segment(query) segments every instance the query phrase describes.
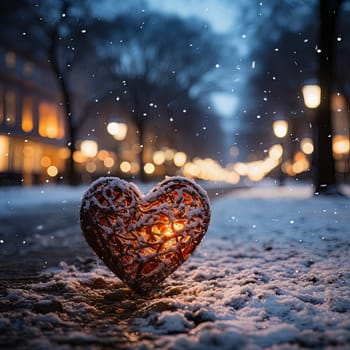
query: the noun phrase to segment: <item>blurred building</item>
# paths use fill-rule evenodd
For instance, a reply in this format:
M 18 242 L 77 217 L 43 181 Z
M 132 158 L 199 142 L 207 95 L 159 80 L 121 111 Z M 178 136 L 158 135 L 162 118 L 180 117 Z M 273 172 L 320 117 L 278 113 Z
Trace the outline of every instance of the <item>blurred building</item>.
M 65 146 L 65 124 L 59 104 L 59 93 L 53 76 L 50 70 L 41 64 L 39 64 L 16 52 L 2 48 L 0 48 L 0 185 L 9 184 L 30 184 L 43 182 L 49 179 L 58 179 L 65 170 L 65 160 L 69 155 L 69 151 Z

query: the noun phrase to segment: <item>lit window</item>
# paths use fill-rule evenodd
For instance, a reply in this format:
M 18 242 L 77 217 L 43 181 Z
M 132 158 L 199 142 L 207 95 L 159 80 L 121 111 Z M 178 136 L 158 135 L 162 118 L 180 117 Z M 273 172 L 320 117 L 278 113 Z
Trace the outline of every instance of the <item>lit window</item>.
M 63 116 L 62 115 L 55 104 L 45 102 L 41 102 L 39 106 L 39 135 L 43 137 L 53 138 L 60 139 L 64 137 L 65 133 Z
M 49 166 L 47 170 L 47 174 L 51 177 L 55 177 L 58 173 L 58 170 L 56 166 L 52 165 L 50 166 Z
M 6 53 L 5 58 L 5 63 L 7 68 L 12 69 L 16 67 L 16 54 L 14 52 L 10 51 Z
M 5 95 L 5 109 L 6 123 L 8 126 L 12 126 L 15 125 L 16 119 L 16 95 L 14 91 L 7 91 Z
M 5 136 L 1 136 L 0 134 L 0 171 L 2 172 L 4 172 L 8 171 L 9 155 L 9 138 Z
M 34 68 L 33 63 L 29 62 L 25 62 L 23 66 L 23 72 L 26 77 L 31 77 L 33 73 Z
M 58 134 L 58 123 L 57 110 L 56 106 L 45 102 L 41 102 L 39 106 L 39 135 L 43 137 L 53 138 L 57 138 Z
M 23 100 L 22 111 L 22 130 L 26 132 L 28 132 L 32 131 L 33 127 L 33 105 L 32 100 L 29 96 L 25 96 Z

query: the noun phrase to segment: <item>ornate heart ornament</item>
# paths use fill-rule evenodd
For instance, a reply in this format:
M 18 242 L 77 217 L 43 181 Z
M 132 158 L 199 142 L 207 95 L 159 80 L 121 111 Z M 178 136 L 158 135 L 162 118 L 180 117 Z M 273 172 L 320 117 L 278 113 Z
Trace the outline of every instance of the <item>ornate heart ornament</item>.
M 173 272 L 188 259 L 202 240 L 208 228 L 210 220 L 210 207 L 209 200 L 205 191 L 193 181 L 182 177 L 168 177 L 151 190 L 147 195 L 143 195 L 134 184 L 115 177 L 107 177 L 99 179 L 92 183 L 82 198 L 82 203 L 80 213 L 80 220 L 82 231 L 89 245 L 109 269 L 113 272 L 132 289 L 140 293 L 145 293 L 157 285 Z

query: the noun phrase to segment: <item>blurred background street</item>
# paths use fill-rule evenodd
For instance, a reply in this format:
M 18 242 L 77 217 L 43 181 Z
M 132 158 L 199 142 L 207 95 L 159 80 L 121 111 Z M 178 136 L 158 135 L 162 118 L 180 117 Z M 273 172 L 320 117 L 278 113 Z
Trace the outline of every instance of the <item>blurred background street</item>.
M 88 183 L 97 177 L 109 174 L 145 182 L 159 180 L 165 176 L 178 174 L 201 180 L 226 182 L 233 185 L 251 185 L 269 177 L 282 185 L 286 178 L 313 183 L 315 192 L 337 192 L 338 184 L 349 183 L 349 112 L 350 80 L 348 66 L 350 52 L 348 15 L 350 11 L 349 1 L 307 1 L 292 0 L 248 3 L 210 0 L 173 3 L 154 0 L 133 0 L 123 4 L 107 0 L 82 2 L 73 0 L 51 1 L 20 0 L 20 2 L 2 1 L 0 7 L 1 24 L 0 57 L 0 185 L 29 185 L 43 183 L 62 183 L 74 185 Z

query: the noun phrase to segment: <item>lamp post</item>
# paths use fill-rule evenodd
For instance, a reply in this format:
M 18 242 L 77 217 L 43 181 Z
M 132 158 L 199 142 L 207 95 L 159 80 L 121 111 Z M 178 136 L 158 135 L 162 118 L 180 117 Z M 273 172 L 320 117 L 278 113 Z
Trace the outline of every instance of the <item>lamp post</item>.
M 283 145 L 283 140 L 287 134 L 288 132 L 288 123 L 287 121 L 282 119 L 278 119 L 273 122 L 273 131 L 276 137 L 280 139 L 281 140 L 280 144 L 282 148 L 281 163 L 280 171 L 279 176 L 279 186 L 283 185 L 284 179 L 284 175 L 282 167 L 283 166 L 285 149 L 286 148 L 284 144 Z
M 321 101 L 321 88 L 317 83 L 311 82 L 312 83 L 307 83 L 302 86 L 302 93 L 305 106 L 309 109 L 312 110 L 319 108 Z M 316 163 L 318 149 L 316 123 L 314 119 L 314 113 L 309 113 L 309 119 L 312 130 L 312 138 L 315 152 L 312 153 L 311 166 L 311 173 L 316 179 L 317 174 L 316 170 L 317 166 Z
M 342 180 L 343 184 L 345 182 L 346 174 L 349 170 L 349 162 L 350 144 L 350 140 L 348 136 L 349 135 L 334 135 L 332 144 L 332 148 L 334 156 L 336 163 L 336 169 L 341 175 L 342 173 Z

